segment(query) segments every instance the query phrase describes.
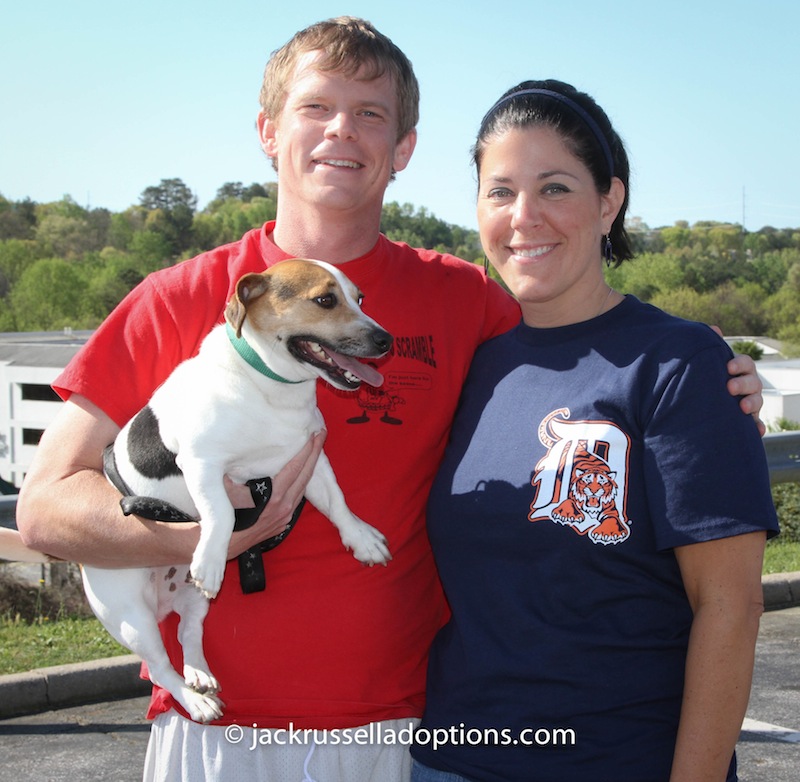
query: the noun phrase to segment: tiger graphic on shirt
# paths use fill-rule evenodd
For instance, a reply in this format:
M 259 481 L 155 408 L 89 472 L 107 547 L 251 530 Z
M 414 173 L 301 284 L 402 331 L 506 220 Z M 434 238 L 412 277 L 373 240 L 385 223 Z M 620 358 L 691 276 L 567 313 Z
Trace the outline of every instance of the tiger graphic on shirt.
M 566 526 L 596 544 L 609 545 L 623 543 L 630 535 L 630 522 L 624 515 L 629 441 L 627 435 L 614 424 L 607 421 L 569 421 L 570 411 L 565 408 L 550 413 L 541 423 L 538 430 L 540 442 L 547 448 L 547 453 L 538 463 L 531 479 L 535 492 L 528 520 L 535 522 L 547 520 Z

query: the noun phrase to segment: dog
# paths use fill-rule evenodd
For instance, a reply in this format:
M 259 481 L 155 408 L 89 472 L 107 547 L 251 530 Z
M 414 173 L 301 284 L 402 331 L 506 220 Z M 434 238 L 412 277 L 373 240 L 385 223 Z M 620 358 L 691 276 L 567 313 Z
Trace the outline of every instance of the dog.
M 171 567 L 124 569 L 82 568 L 84 586 L 91 608 L 113 637 L 145 661 L 151 681 L 169 691 L 197 723 L 220 719 L 224 705 L 218 696 L 220 686 L 210 671 L 202 647 L 203 624 L 210 601 L 221 587 L 235 515 L 223 484 L 224 475 L 240 483 L 261 476 L 275 475 L 325 423 L 316 404 L 316 379 L 321 378 L 340 390 L 354 391 L 364 382 L 378 387 L 384 381 L 378 371 L 357 359 L 384 357 L 392 347 L 392 336 L 361 310 L 362 293 L 339 269 L 321 261 L 299 259 L 280 262 L 264 272 L 241 277 L 225 311 L 225 323 L 214 328 L 202 343 L 197 355 L 179 364 L 148 402 L 123 428 L 107 451 L 117 475 L 132 495 L 164 502 L 200 522 L 200 537 L 189 568 Z M 321 454 L 304 495 L 338 528 L 343 545 L 363 564 L 386 564 L 391 558 L 384 535 L 349 511 L 325 453 Z M 171 666 L 157 623 L 173 610 L 180 615 L 179 637 L 184 655 L 183 677 Z

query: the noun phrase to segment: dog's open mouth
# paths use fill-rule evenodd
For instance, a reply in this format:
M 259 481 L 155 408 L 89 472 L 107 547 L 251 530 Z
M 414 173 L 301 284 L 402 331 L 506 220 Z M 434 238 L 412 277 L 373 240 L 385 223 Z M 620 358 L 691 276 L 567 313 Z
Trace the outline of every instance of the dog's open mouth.
M 335 351 L 329 347 L 314 341 L 298 338 L 289 340 L 289 350 L 299 360 L 306 362 L 323 370 L 334 384 L 350 389 L 355 389 L 359 387 L 362 381 L 374 387 L 379 387 L 383 382 L 383 376 L 372 367 L 362 363 L 355 358 Z

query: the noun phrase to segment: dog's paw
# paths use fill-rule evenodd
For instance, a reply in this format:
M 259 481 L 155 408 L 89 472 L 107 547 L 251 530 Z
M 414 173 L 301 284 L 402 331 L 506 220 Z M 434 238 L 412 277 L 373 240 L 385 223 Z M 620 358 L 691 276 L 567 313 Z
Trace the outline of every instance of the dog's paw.
M 377 564 L 386 564 L 391 558 L 386 539 L 378 530 L 368 524 L 360 521 L 358 525 L 346 534 L 342 534 L 342 541 L 346 548 L 352 550 L 354 556 L 358 561 L 371 566 Z
M 222 717 L 224 707 L 224 703 L 214 694 L 203 694 L 187 688 L 182 691 L 180 701 L 193 720 L 200 723 L 207 723 Z
M 207 558 L 201 559 L 195 556 L 190 567 L 190 578 L 192 582 L 202 593 L 207 599 L 211 599 L 216 596 L 220 589 L 225 569 L 225 562 L 224 557 L 217 561 L 218 558 Z
M 183 672 L 186 685 L 191 689 L 201 694 L 210 695 L 214 695 L 219 692 L 220 686 L 216 679 L 212 676 L 210 672 L 188 665 L 184 665 Z

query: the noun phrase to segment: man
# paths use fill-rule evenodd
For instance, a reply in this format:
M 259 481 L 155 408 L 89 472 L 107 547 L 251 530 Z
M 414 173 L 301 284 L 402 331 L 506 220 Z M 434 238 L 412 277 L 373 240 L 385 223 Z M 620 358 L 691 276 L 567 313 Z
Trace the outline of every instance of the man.
M 117 494 L 101 473 L 101 451 L 178 362 L 194 354 L 206 333 L 221 320 L 224 307 L 238 277 L 289 257 L 314 257 L 339 265 L 366 294 L 364 309 L 396 337 L 392 357 L 380 367 L 387 381 L 377 393 L 345 394 L 321 384 L 318 399 L 330 434 L 325 447 L 353 512 L 385 533 L 394 559 L 386 568 L 363 568 L 342 550 L 337 532 L 314 508 L 306 507 L 290 536 L 264 558 L 268 587 L 254 594 L 241 593 L 236 562 L 230 562 L 223 587 L 206 620 L 205 642 L 210 668 L 221 682 L 225 713 L 220 726 L 200 726 L 179 715 L 168 693 L 155 689 L 149 714 L 155 718 L 145 776 L 151 779 L 249 778 L 388 781 L 408 779 L 410 761 L 402 740 L 362 739 L 352 729 L 380 722 L 383 736 L 398 736 L 422 711 L 427 649 L 447 610 L 427 541 L 423 514 L 428 491 L 442 454 L 463 380 L 476 346 L 518 322 L 518 307 L 473 264 L 391 243 L 379 234 L 382 200 L 389 181 L 409 163 L 416 141 L 418 88 L 410 63 L 395 45 L 364 21 L 345 18 L 312 25 L 272 56 L 265 75 L 258 129 L 262 147 L 278 170 L 279 195 L 277 219 L 239 241 L 148 277 L 112 314 L 54 385 L 67 403 L 42 440 L 19 500 L 18 523 L 28 544 L 54 555 L 107 567 L 188 563 L 198 535 L 195 525 L 170 525 L 122 517 Z M 229 553 L 233 557 L 283 528 L 299 498 L 325 436 L 320 434 L 276 480 L 275 497 L 256 526 L 233 536 Z M 167 620 L 164 633 L 175 660 L 180 660 L 173 621 Z M 318 729 L 298 741 L 287 729 Z

